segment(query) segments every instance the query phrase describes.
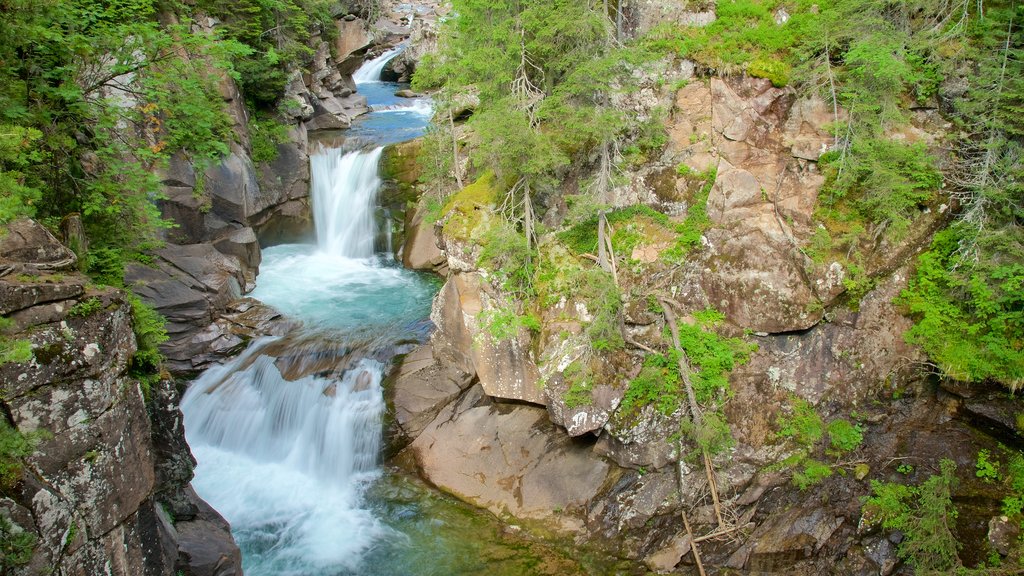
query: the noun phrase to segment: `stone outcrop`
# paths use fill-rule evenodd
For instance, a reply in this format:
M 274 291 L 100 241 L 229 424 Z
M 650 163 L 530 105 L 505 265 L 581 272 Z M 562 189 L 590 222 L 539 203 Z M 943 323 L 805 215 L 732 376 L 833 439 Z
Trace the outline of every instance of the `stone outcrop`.
M 433 484 L 467 501 L 498 514 L 520 519 L 543 519 L 563 529 L 581 529 L 580 517 L 567 511 L 582 509 L 598 492 L 605 482 L 610 469 L 607 463 L 593 459 L 586 446 L 576 445 L 549 422 L 545 409 L 491 404 L 477 386 L 456 402 L 448 405 L 408 448 L 422 471 Z
M 432 340 L 435 357 L 440 357 L 444 363 L 453 365 L 462 371 L 477 377 L 485 393 L 493 397 L 542 404 L 546 401 L 539 383 L 539 374 L 528 345 L 529 337 L 525 328 L 519 328 L 512 337 L 499 340 L 489 333 L 486 323 L 495 314 L 500 313 L 501 302 L 497 301 L 488 283 L 477 273 L 456 273 L 449 278 L 436 299 L 431 317 L 438 329 Z
M 800 252 L 801 239 L 810 235 L 814 207 L 823 179 L 816 167 L 817 157 L 833 143 L 824 127 L 834 119 L 822 100 L 797 99 L 792 89 L 773 87 L 766 79 L 744 78 L 690 83 L 677 93 L 669 133 L 671 140 L 666 154 L 672 162 L 682 162 L 695 173 L 714 170 L 717 177 L 707 200 L 707 213 L 714 227 L 705 237 L 708 245 L 692 268 L 702 271 L 683 287 L 683 300 L 714 306 L 738 325 L 760 332 L 783 332 L 807 329 L 821 319 L 823 308 L 835 294 L 820 291 L 808 271 L 811 262 Z M 701 179 L 681 177 L 662 196 L 690 199 Z
M 46 569 L 62 574 L 89 576 L 99 574 L 159 576 L 213 574 L 199 569 L 181 554 L 186 542 L 177 536 L 192 529 L 201 540 L 218 539 L 227 558 L 219 574 L 242 574 L 238 551 L 224 525 L 192 525 L 201 502 L 195 497 L 190 505 L 173 495 L 182 493 L 191 477 L 191 460 L 179 426 L 151 422 L 142 386 L 127 370 L 136 348 L 131 308 L 122 290 L 94 288 L 68 264 L 54 266 L 54 262 L 68 260 L 55 240 L 33 222 L 23 221 L 9 227 L 19 233 L 0 239 L 0 253 L 22 273 L 0 275 L 0 301 L 17 328 L 0 337 L 30 343 L 32 358 L 26 362 L 10 361 L 0 364 L 3 418 L 17 430 L 37 439 L 38 445 L 0 501 L 0 512 L 36 542 L 27 568 L 34 574 Z M 168 417 L 180 423 L 180 414 L 173 403 Z M 157 450 L 156 435 L 178 440 L 160 443 L 165 449 Z M 42 267 L 48 274 L 28 274 L 23 271 Z M 166 380 L 153 387 L 160 390 L 173 384 Z M 168 508 L 178 513 L 173 522 L 164 510 Z M 31 294 L 32 298 L 7 298 L 11 294 Z M 16 244 L 28 250 L 11 250 Z

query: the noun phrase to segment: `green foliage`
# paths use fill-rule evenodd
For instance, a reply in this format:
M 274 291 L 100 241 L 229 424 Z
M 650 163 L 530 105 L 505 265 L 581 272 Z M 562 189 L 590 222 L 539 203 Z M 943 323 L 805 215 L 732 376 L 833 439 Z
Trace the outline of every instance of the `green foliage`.
M 779 428 L 779 437 L 792 438 L 802 445 L 809 447 L 813 445 L 823 436 L 825 428 L 821 418 L 810 403 L 803 399 L 797 398 L 794 403 L 790 416 L 780 415 L 777 421 Z
M 491 225 L 481 239 L 483 247 L 477 264 L 492 274 L 506 292 L 519 297 L 525 297 L 533 294 L 533 282 L 534 268 L 525 235 L 515 230 L 511 224 L 503 220 L 499 220 Z
M 540 322 L 534 315 L 519 315 L 513 307 L 503 307 L 486 311 L 480 314 L 480 321 L 486 331 L 496 342 L 500 342 L 511 339 L 517 336 L 521 328 L 533 331 L 539 331 L 541 327 Z
M 981 449 L 978 454 L 975 467 L 976 469 L 975 473 L 976 477 L 980 478 L 987 482 L 997 481 L 1000 477 L 999 470 L 999 462 L 993 459 L 990 451 L 986 449 Z
M 668 416 L 678 410 L 684 394 L 676 360 L 677 354 L 670 352 L 666 354 L 653 354 L 646 356 L 640 373 L 628 385 L 619 409 L 626 416 L 636 415 L 644 406 L 653 405 L 660 414 Z
M 13 574 L 15 569 L 26 565 L 31 561 L 32 555 L 38 541 L 36 536 L 10 521 L 7 517 L 0 515 L 0 573 L 7 574 Z
M 963 232 L 959 225 L 937 233 L 930 249 L 919 257 L 916 274 L 899 299 L 915 320 L 915 325 L 905 334 L 908 342 L 922 345 L 934 362 L 950 377 L 969 382 L 977 382 L 992 379 L 1014 390 L 1024 382 L 1024 302 L 1024 261 L 1016 259 L 1013 251 L 1005 252 L 1000 256 L 975 263 L 962 263 L 957 254 Z
M 586 329 L 592 348 L 597 351 L 607 352 L 620 349 L 625 345 L 620 327 L 619 316 L 622 306 L 621 293 L 610 274 L 598 268 L 590 268 L 581 271 L 576 282 L 579 287 L 578 295 L 585 303 L 592 318 Z
M 32 345 L 30 341 L 26 339 L 12 339 L 6 333 L 12 329 L 14 325 L 13 321 L 4 317 L 0 317 L 0 365 L 8 363 L 23 363 L 30 362 L 33 358 Z
M 787 85 L 789 81 L 791 73 L 791 68 L 787 63 L 773 59 L 761 58 L 750 62 L 747 66 L 747 72 L 750 76 L 769 79 L 775 87 L 783 87 Z
M 251 159 L 257 163 L 268 163 L 274 161 L 278 155 L 278 145 L 288 141 L 288 126 L 273 118 L 260 118 L 253 114 L 248 126 L 251 144 Z
M 872 481 L 872 495 L 864 502 L 864 518 L 872 523 L 880 523 L 885 529 L 902 531 L 904 538 L 899 547 L 899 554 L 920 572 L 939 572 L 946 573 L 960 566 L 958 555 L 959 544 L 952 531 L 958 514 L 952 504 L 952 492 L 956 484 L 955 470 L 956 466 L 952 461 L 943 459 L 940 464 L 941 473 L 932 476 L 918 487 L 906 486 L 901 484 Z
M 68 310 L 68 315 L 74 317 L 87 317 L 99 311 L 104 307 L 100 299 L 96 297 L 89 297 L 77 303 Z
M 592 392 L 594 384 L 594 377 L 588 364 L 580 360 L 571 363 L 563 373 L 565 380 L 570 385 L 563 396 L 563 400 L 566 406 L 571 409 L 583 406 L 591 405 L 593 402 Z
M 697 401 L 702 404 L 722 402 L 731 396 L 728 380 L 729 373 L 736 365 L 745 363 L 752 349 L 751 345 L 737 338 L 724 338 L 709 329 L 725 318 L 722 314 L 712 309 L 694 312 L 695 324 L 682 323 L 678 326 L 680 343 L 694 369 L 691 379 Z
M 676 231 L 678 235 L 673 246 L 664 253 L 665 258 L 671 262 L 681 262 L 687 253 L 701 245 L 701 239 L 705 231 L 712 225 L 707 213 L 707 200 L 717 178 L 717 168 L 712 167 L 700 176 L 703 182 L 692 203 L 688 208 L 686 217 L 682 223 L 678 225 Z
M 793 483 L 801 490 L 805 490 L 809 487 L 816 484 L 833 475 L 833 469 L 828 465 L 813 459 L 808 458 L 802 461 L 802 468 L 793 474 Z
M 728 380 L 729 373 L 737 365 L 745 362 L 751 350 L 750 345 L 737 338 L 724 338 L 709 329 L 724 318 L 719 312 L 711 310 L 694 313 L 697 324 L 679 324 L 680 345 L 685 352 L 691 369 L 690 377 L 696 399 L 699 404 L 713 408 L 706 412 L 703 428 L 691 431 L 698 441 L 714 452 L 726 449 L 732 442 L 725 419 L 716 412 L 731 395 Z M 667 353 L 646 355 L 640 374 L 629 383 L 620 408 L 627 415 L 637 413 L 644 405 L 653 404 L 663 415 L 670 415 L 678 409 L 685 396 L 679 365 L 680 353 L 671 348 Z
M 598 250 L 598 216 L 595 215 L 587 219 L 558 234 L 558 239 L 576 254 L 596 254 Z M 625 226 L 640 220 L 646 220 L 654 224 L 669 228 L 670 224 L 667 216 L 645 205 L 635 205 L 607 212 L 605 216 L 608 224 L 614 227 Z
M 42 433 L 23 434 L 18 430 L 10 425 L 5 419 L 0 419 L 0 491 L 6 494 L 16 485 L 20 478 L 23 467 L 23 460 L 32 454 L 43 437 Z
M 1024 523 L 1024 518 L 1020 517 L 1024 509 L 1024 456 L 1015 451 L 1010 457 L 1007 463 L 1007 475 L 1006 480 L 1012 493 L 1003 499 L 1002 508 L 1002 513 L 1010 517 L 1017 519 L 1019 523 Z
M 38 129 L 8 124 L 0 121 L 0 225 L 22 216 L 32 216 L 42 195 L 34 178 L 24 171 L 34 163 L 42 159 L 37 147 L 37 142 L 43 135 Z
M 326 0 L 198 0 L 196 8 L 222 19 L 226 37 L 246 47 L 245 51 L 235 55 L 233 59 L 234 67 L 238 73 L 243 92 L 248 101 L 259 108 L 267 108 L 280 98 L 288 81 L 290 66 L 306 66 L 312 61 L 313 51 L 307 43 L 314 31 L 322 31 L 326 40 L 331 41 L 337 33 L 330 12 L 332 3 Z
M 736 73 L 754 62 L 778 61 L 781 65 L 797 58 L 796 49 L 804 39 L 815 32 L 812 26 L 818 18 L 818 10 L 811 10 L 812 2 L 798 1 L 785 4 L 792 17 L 782 25 L 776 24 L 774 11 L 781 3 L 769 0 L 730 0 L 717 3 L 715 21 L 704 27 L 680 27 L 667 25 L 653 32 L 646 42 L 652 51 L 670 51 L 694 60 L 702 65 L 722 73 Z
M 133 327 L 138 349 L 132 358 L 131 367 L 133 375 L 140 378 L 158 372 L 164 356 L 159 351 L 158 346 L 168 339 L 164 318 L 137 296 L 129 292 L 127 297 L 132 309 Z
M 723 454 L 732 448 L 735 444 L 728 421 L 720 411 L 711 411 L 703 414 L 702 422 L 693 433 L 694 439 L 702 450 L 711 455 Z
M 230 59 L 246 50 L 243 46 L 192 29 L 191 22 L 160 24 L 156 0 L 80 0 L 73 2 L 19 2 L 0 13 L 0 155 L 0 221 L 26 214 L 55 222 L 68 213 L 79 212 L 92 247 L 140 252 L 138 246 L 153 240 L 164 223 L 153 201 L 159 197 L 160 184 L 153 172 L 175 152 L 201 163 L 214 161 L 224 154 L 234 132 L 216 84 L 220 74 L 231 74 Z
M 935 165 L 935 159 L 929 155 L 923 144 L 912 145 L 887 139 L 856 140 L 847 156 L 823 156 L 820 164 L 826 176 L 821 202 L 825 206 L 839 211 L 852 210 L 855 217 L 887 228 L 890 235 L 898 239 L 905 233 L 918 207 L 934 198 L 942 183 L 942 177 Z
M 488 230 L 487 226 L 481 225 L 487 223 L 490 216 L 490 211 L 496 200 L 497 192 L 494 186 L 494 173 L 485 173 L 473 183 L 466 186 L 451 197 L 441 211 L 447 219 L 444 225 L 444 233 L 462 239 L 478 239 Z
M 837 419 L 830 422 L 827 427 L 830 445 L 832 449 L 841 452 L 848 452 L 857 449 L 861 444 L 863 440 L 863 434 L 860 425 L 855 425 L 844 419 Z

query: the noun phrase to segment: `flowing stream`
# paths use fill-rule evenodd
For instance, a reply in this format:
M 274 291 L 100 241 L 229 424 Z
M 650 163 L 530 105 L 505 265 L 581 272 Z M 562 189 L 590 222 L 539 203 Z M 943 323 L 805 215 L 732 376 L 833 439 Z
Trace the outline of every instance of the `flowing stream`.
M 376 82 L 388 53 L 360 69 L 357 77 L 370 79 L 370 103 L 378 110 L 357 122 L 358 141 L 378 143 L 360 150 L 322 149 L 311 156 L 312 194 L 317 241 L 315 245 L 284 245 L 265 249 L 255 297 L 303 323 L 289 335 L 257 340 L 236 359 L 202 373 L 190 386 L 181 403 L 188 442 L 198 462 L 192 486 L 231 523 L 247 576 L 440 575 L 492 573 L 514 575 L 543 573 L 534 568 L 543 562 L 566 574 L 564 556 L 552 564 L 550 551 L 503 533 L 495 521 L 379 466 L 384 404 L 381 383 L 394 357 L 428 337 L 430 303 L 440 284 L 437 279 L 402 269 L 391 257 L 388 235 L 379 234 L 377 196 L 381 183 L 378 168 L 383 144 L 422 133 L 429 118 L 429 102 L 394 99 L 396 85 Z

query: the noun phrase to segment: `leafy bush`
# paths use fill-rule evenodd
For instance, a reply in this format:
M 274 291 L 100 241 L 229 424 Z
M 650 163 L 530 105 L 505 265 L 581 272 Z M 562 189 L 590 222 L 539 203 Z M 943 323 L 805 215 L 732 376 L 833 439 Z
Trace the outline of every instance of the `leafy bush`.
M 576 254 L 596 254 L 598 250 L 598 216 L 595 215 L 558 234 L 558 239 Z M 653 224 L 669 227 L 670 223 L 667 216 L 645 205 L 636 205 L 614 210 L 606 212 L 606 219 L 609 225 L 617 227 L 623 224 L 627 225 L 639 219 L 644 219 L 649 221 Z
M 919 257 L 916 274 L 898 301 L 907 308 L 916 324 L 904 335 L 908 342 L 923 346 L 931 358 L 949 377 L 968 382 L 979 382 L 990 379 L 1005 385 L 1012 390 L 1024 383 L 1024 345 L 1020 338 L 1024 330 L 1024 265 L 1012 257 L 1012 250 L 1007 249 L 1002 257 L 972 265 L 962 262 L 957 255 L 964 233 L 957 226 L 937 233 L 930 249 Z
M 288 126 L 273 118 L 261 118 L 254 114 L 249 123 L 249 132 L 251 144 L 251 159 L 257 163 L 268 163 L 274 161 L 278 156 L 278 145 L 288 141 Z
M 146 375 L 158 372 L 164 357 L 157 347 L 168 339 L 164 318 L 137 296 L 129 292 L 127 297 L 132 309 L 133 329 L 136 338 L 138 349 L 131 359 L 132 370 L 134 375 Z
M 980 478 L 987 482 L 992 482 L 998 480 L 1000 476 L 999 471 L 999 463 L 992 458 L 990 451 L 986 449 L 983 449 L 978 452 L 976 463 L 976 477 Z
M 923 144 L 912 144 L 880 138 L 857 140 L 846 156 L 823 156 L 821 163 L 827 181 L 823 188 L 822 201 L 828 207 L 847 206 L 865 221 L 888 226 L 888 235 L 898 239 L 906 232 L 918 206 L 934 198 L 942 184 L 942 177 L 933 158 Z
M 881 524 L 884 528 L 903 532 L 904 539 L 899 546 L 899 554 L 920 572 L 947 573 L 960 565 L 958 554 L 960 545 L 952 531 L 958 513 L 952 504 L 952 492 L 956 484 L 956 464 L 950 460 L 945 459 L 940 462 L 940 474 L 932 476 L 921 485 L 916 487 L 894 483 L 871 481 L 872 496 L 865 500 L 863 508 L 864 519 L 871 524 Z
M 68 316 L 79 317 L 87 317 L 99 311 L 104 307 L 100 299 L 96 297 L 89 297 L 75 304 L 68 312 Z
M 795 439 L 799 443 L 808 447 L 813 445 L 824 435 L 824 425 L 821 418 L 810 403 L 803 399 L 797 398 L 794 403 L 791 414 L 787 416 L 780 416 L 777 421 L 779 428 L 778 436 Z
M 830 421 L 827 427 L 827 431 L 832 449 L 842 452 L 848 452 L 854 450 L 860 446 L 863 440 L 863 434 L 860 425 L 853 425 L 849 421 L 842 419 Z
M 12 523 L 9 519 L 0 514 L 0 573 L 7 574 L 13 574 L 15 569 L 27 565 L 31 560 L 38 538 L 33 534 Z
M 816 484 L 833 475 L 833 469 L 828 465 L 813 459 L 808 458 L 803 461 L 802 468 L 793 475 L 793 483 L 801 490 L 805 490 L 809 487 Z
M 519 315 L 513 307 L 504 307 L 483 312 L 480 316 L 480 321 L 487 333 L 498 343 L 516 337 L 520 329 L 524 328 L 534 331 L 539 331 L 541 327 L 540 322 L 534 315 Z
M 515 230 L 511 224 L 502 219 L 493 223 L 484 234 L 481 241 L 483 247 L 477 264 L 494 276 L 505 291 L 518 296 L 525 297 L 533 294 L 533 280 L 534 268 L 525 235 Z

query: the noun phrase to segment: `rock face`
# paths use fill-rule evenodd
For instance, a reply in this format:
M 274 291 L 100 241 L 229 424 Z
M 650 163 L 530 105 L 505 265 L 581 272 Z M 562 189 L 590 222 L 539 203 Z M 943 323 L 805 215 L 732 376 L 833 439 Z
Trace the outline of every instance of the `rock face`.
M 745 77 L 738 79 L 691 82 L 677 93 L 669 130 L 671 141 L 667 153 L 673 162 L 682 162 L 695 172 L 714 170 L 717 177 L 707 200 L 707 213 L 714 227 L 705 237 L 709 245 L 694 268 L 693 280 L 683 288 L 683 300 L 714 306 L 738 325 L 760 332 L 781 332 L 803 330 L 817 323 L 833 294 L 819 288 L 819 283 L 808 276 L 809 260 L 800 252 L 798 239 L 810 236 L 814 206 L 823 180 L 815 161 L 833 142 L 823 127 L 834 119 L 822 100 L 798 100 L 791 89 L 774 88 L 767 80 Z M 682 190 L 681 198 L 691 197 L 693 184 L 680 177 L 672 193 Z
M 5 313 L 15 321 L 17 330 L 2 337 L 30 343 L 33 358 L 26 362 L 11 361 L 0 364 L 2 407 L 7 423 L 25 434 L 40 434 L 36 451 L 30 456 L 0 505 L 4 515 L 36 540 L 28 570 L 52 569 L 56 573 L 83 576 L 97 574 L 172 576 L 180 571 L 189 574 L 213 574 L 198 570 L 180 556 L 180 532 L 199 529 L 204 539 L 219 538 L 228 560 L 220 574 L 242 574 L 237 550 L 224 527 L 194 526 L 198 497 L 190 504 L 173 497 L 183 491 L 191 477 L 191 460 L 180 429 L 152 423 L 141 386 L 127 371 L 136 347 L 129 304 L 121 290 L 89 288 L 87 279 L 71 270 L 50 268 L 60 275 L 0 275 L 0 294 L 36 294 L 33 298 L 2 298 Z M 15 263 L 22 270 L 52 266 L 60 246 L 44 234 L 33 234 Z M 178 438 L 178 450 L 156 450 L 153 436 L 161 430 L 165 436 Z M 40 230 L 33 222 L 18 222 L 12 230 Z M 29 237 L 20 233 L 0 243 L 0 247 Z M 167 515 L 164 508 L 176 511 L 176 525 Z M 171 418 L 181 418 L 175 407 Z M 10 259 L 13 252 L 0 249 Z M 161 390 L 171 382 L 155 385 Z
M 480 268 L 479 222 L 487 223 L 487 207 L 475 207 L 472 229 L 457 231 L 442 218 L 439 226 L 423 226 L 423 205 L 409 218 L 405 265 L 447 271 L 448 279 L 435 301 L 431 317 L 437 328 L 429 345 L 406 358 L 389 391 L 396 419 L 398 458 L 443 490 L 514 521 L 536 522 L 572 536 L 575 542 L 600 545 L 659 571 L 687 570 L 692 543 L 680 520 L 684 510 L 700 536 L 720 528 L 708 485 L 713 484 L 734 529 L 732 543 L 707 538 L 698 542 L 705 565 L 757 573 L 767 572 L 867 574 L 892 571 L 897 549 L 887 535 L 859 533 L 860 497 L 870 491 L 869 479 L 890 477 L 891 459 L 901 453 L 932 453 L 918 413 L 962 433 L 966 420 L 1015 436 L 1010 412 L 984 397 L 940 402 L 927 393 L 905 405 L 876 407 L 875 399 L 919 387 L 921 352 L 902 339 L 910 324 L 893 302 L 908 283 L 912 251 L 925 244 L 935 222 L 925 215 L 900 245 L 876 247 L 867 265 L 874 286 L 853 303 L 844 281 L 848 272 L 837 262 L 814 263 L 800 251 L 815 231 L 813 214 L 823 179 L 816 160 L 834 141 L 824 127 L 834 120 L 832 108 L 756 78 L 694 80 L 675 94 L 660 96 L 645 88 L 632 95 L 640 111 L 670 96 L 669 141 L 661 156 L 636 170 L 629 183 L 613 191 L 616 207 L 645 202 L 678 222 L 688 215 L 700 193 L 707 193 L 708 231 L 682 265 L 668 265 L 660 254 L 671 244 L 645 238 L 618 270 L 625 349 L 612 353 L 591 351 L 584 329 L 592 319 L 584 301 L 571 294 L 528 310 L 540 317 L 540 331 L 517 328 L 496 342 L 491 321 L 498 311 L 521 310 L 489 272 Z M 741 337 L 757 348 L 729 375 L 730 396 L 722 408 L 736 446 L 703 462 L 683 408 L 665 414 L 652 404 L 628 413 L 620 407 L 630 381 L 638 375 L 650 350 L 666 351 L 671 346 L 660 300 L 646 301 L 649 294 L 664 294 L 682 322 L 694 323 L 694 313 L 712 306 L 725 315 L 721 335 Z M 857 454 L 867 468 L 801 492 L 791 486 L 796 469 L 781 464 L 801 449 L 778 435 L 778 419 L 796 398 L 806 400 L 826 421 L 860 412 L 865 433 L 878 435 Z M 569 402 L 568 366 L 582 361 L 600 376 L 589 383 L 583 407 Z M 958 444 L 964 453 L 977 454 L 979 447 L 948 432 L 939 443 Z M 557 230 L 561 216 L 549 207 L 544 224 Z M 551 477 L 549 470 L 561 468 L 570 483 Z
M 489 315 L 498 313 L 500 305 L 489 292 L 489 285 L 476 273 L 456 273 L 449 278 L 436 299 L 431 317 L 438 329 L 433 339 L 434 353 L 466 373 L 476 375 L 485 393 L 492 397 L 544 404 L 545 400 L 539 381 L 539 372 L 527 346 L 529 339 L 524 328 L 520 328 L 512 337 L 499 340 L 489 333 L 485 324 Z
M 578 516 L 558 512 L 582 509 L 597 493 L 604 483 L 609 472 L 608 464 L 592 458 L 586 446 L 578 446 L 552 426 L 544 409 L 520 407 L 489 403 L 478 386 L 444 409 L 409 447 L 423 473 L 437 486 L 467 501 L 498 514 L 523 519 L 545 519 L 564 529 L 580 529 Z

